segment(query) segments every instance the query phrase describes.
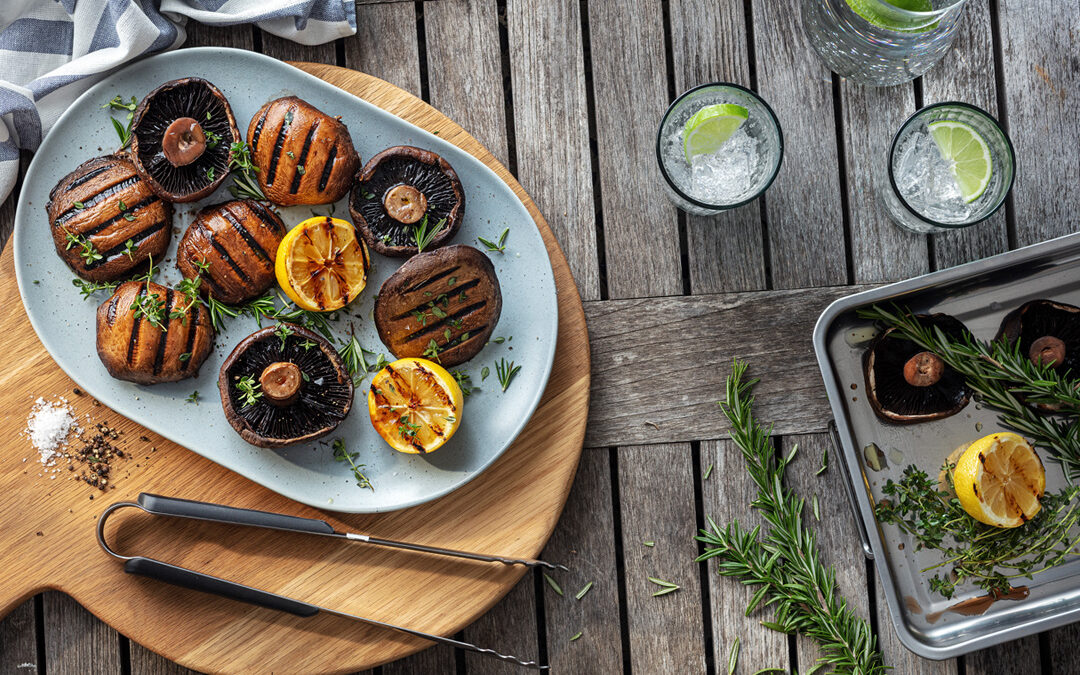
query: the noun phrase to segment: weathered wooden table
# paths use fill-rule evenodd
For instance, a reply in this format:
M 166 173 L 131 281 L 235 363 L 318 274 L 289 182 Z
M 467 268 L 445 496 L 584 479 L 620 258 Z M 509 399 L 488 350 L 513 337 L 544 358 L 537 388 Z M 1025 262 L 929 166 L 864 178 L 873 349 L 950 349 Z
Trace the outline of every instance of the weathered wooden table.
M 538 575 L 528 576 L 495 609 L 463 633 L 466 639 L 521 655 L 539 654 L 558 673 L 725 673 L 732 641 L 741 639 L 740 673 L 771 667 L 807 670 L 815 659 L 813 644 L 766 630 L 757 615 L 744 617 L 748 591 L 694 560 L 699 550 L 692 537 L 705 519 L 756 521 L 748 508 L 751 488 L 715 405 L 732 356 L 747 359 L 764 382 L 759 389 L 760 415 L 776 422 L 782 445 L 803 448 L 792 479 L 805 496 L 820 496 L 822 554 L 838 568 L 839 585 L 877 631 L 885 660 L 897 673 L 1020 674 L 1080 672 L 1080 624 L 945 662 L 920 661 L 900 646 L 890 625 L 872 563 L 864 561 L 837 470 L 813 476 L 826 443 L 827 403 L 809 344 L 812 323 L 826 303 L 860 285 L 906 278 L 1075 231 L 1080 209 L 1080 1 L 976 0 L 969 5 L 953 51 L 924 77 L 909 85 L 880 89 L 858 87 L 831 75 L 813 56 L 802 34 L 796 3 L 767 0 L 456 0 L 357 3 L 358 36 L 320 47 L 302 47 L 249 28 L 213 30 L 191 25 L 188 45 L 223 45 L 257 50 L 281 59 L 331 63 L 369 72 L 419 95 L 465 127 L 515 173 L 546 215 L 567 254 L 587 310 L 593 354 L 593 401 L 586 449 L 571 498 L 544 557 L 571 563 L 562 598 Z M 1005 209 L 979 226 L 947 236 L 911 236 L 888 222 L 874 200 L 873 166 L 903 119 L 927 102 L 969 101 L 1001 117 L 1016 147 L 1020 172 Z M 762 200 L 717 218 L 686 217 L 665 200 L 654 158 L 655 127 L 668 101 L 692 85 L 718 80 L 742 83 L 760 92 L 779 116 L 787 144 L 781 174 Z M 0 622 L 0 673 L 162 673 L 184 671 L 116 633 L 60 593 L 38 595 Z M 499 662 L 436 648 L 379 669 L 382 673 L 518 672 Z M 681 590 L 656 599 L 648 575 L 679 583 Z M 6 242 L 14 215 L 14 197 L 0 208 L 0 229 Z M 595 585 L 580 602 L 570 596 L 591 580 Z

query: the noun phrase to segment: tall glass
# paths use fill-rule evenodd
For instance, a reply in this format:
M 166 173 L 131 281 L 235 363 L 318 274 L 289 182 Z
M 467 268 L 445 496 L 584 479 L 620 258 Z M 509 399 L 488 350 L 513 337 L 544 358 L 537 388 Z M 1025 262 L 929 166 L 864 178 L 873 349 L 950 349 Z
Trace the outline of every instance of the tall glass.
M 880 201 L 891 219 L 899 225 L 914 232 L 926 234 L 944 232 L 973 225 L 987 218 L 1000 208 L 1013 184 L 1016 167 L 1015 155 L 1011 141 L 994 118 L 978 107 L 966 103 L 946 102 L 927 106 L 910 117 L 897 132 L 886 156 L 877 166 L 875 182 Z M 981 193 L 970 201 L 965 201 L 946 161 L 942 157 L 930 132 L 932 123 L 943 122 L 958 123 L 976 131 L 985 142 L 991 160 L 989 180 Z
M 930 69 L 950 48 L 966 0 L 801 0 L 801 11 L 804 30 L 812 47 L 833 72 L 859 83 L 880 86 L 891 86 L 912 80 Z
M 775 113 L 757 94 L 741 86 L 728 83 L 709 83 L 690 89 L 675 100 L 664 114 L 657 135 L 657 160 L 669 199 L 679 208 L 694 215 L 713 215 L 746 204 L 760 196 L 772 183 L 778 173 L 783 155 L 783 136 Z M 704 107 L 720 104 L 733 104 L 745 108 L 747 119 L 728 144 L 721 147 L 716 155 L 725 155 L 729 161 L 719 158 L 719 166 L 691 163 L 684 154 L 683 137 L 685 126 L 692 116 Z

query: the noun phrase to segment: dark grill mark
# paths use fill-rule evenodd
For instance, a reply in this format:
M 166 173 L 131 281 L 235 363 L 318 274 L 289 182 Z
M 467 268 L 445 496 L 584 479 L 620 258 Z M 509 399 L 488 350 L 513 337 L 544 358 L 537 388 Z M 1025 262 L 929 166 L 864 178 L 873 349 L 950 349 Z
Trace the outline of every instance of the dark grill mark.
M 267 186 L 272 185 L 275 179 L 277 167 L 286 137 L 286 133 L 290 125 L 285 121 L 291 116 L 295 118 L 296 106 L 290 106 L 284 117 L 273 146 L 267 176 Z
M 167 221 L 163 220 L 155 223 L 146 228 L 137 234 L 129 238 L 133 243 L 136 250 L 142 242 L 150 237 L 157 232 L 169 226 Z M 122 255 L 125 255 L 126 245 L 126 239 L 124 244 L 116 246 L 106 251 L 102 252 L 103 257 L 99 260 L 85 265 L 86 270 L 93 269 L 102 265 Z
M 174 301 L 174 291 L 171 289 L 167 289 L 162 323 L 163 327 L 161 328 L 152 372 L 156 376 L 160 374 L 168 339 L 168 332 L 172 322 L 170 318 L 170 314 L 172 310 Z
M 229 208 L 222 209 L 222 214 L 225 219 L 259 258 L 267 262 L 271 261 L 267 253 L 258 242 L 235 216 Z
M 267 106 L 263 111 L 259 119 L 253 132 L 252 137 L 249 141 L 250 145 L 253 150 L 257 147 L 258 141 L 264 124 L 271 107 Z
M 101 191 L 82 201 L 84 208 L 80 209 L 73 207 L 58 216 L 54 224 L 59 225 L 66 222 L 80 212 L 88 209 L 112 195 L 116 193 L 124 190 L 138 183 L 141 179 L 136 175 L 130 177 L 112 185 L 105 187 Z
M 290 194 L 296 194 L 303 176 L 299 171 L 299 167 L 304 167 L 306 175 L 306 161 L 312 141 L 314 135 L 318 129 L 320 120 L 316 119 L 310 128 L 305 139 L 301 153 L 297 161 L 297 166 L 298 170 L 295 172 L 290 190 Z
M 404 291 L 405 294 L 411 293 L 422 289 L 426 286 L 445 278 L 451 275 L 455 272 L 460 269 L 459 265 L 455 267 L 441 271 L 424 280 L 418 282 Z
M 180 371 L 185 373 L 189 365 L 194 358 L 193 350 L 196 337 L 199 327 L 199 321 L 201 317 L 201 302 L 195 302 L 192 307 L 190 316 L 188 317 L 190 322 L 187 337 L 185 353 L 189 354 L 188 359 L 180 361 Z
M 155 196 L 151 196 L 133 205 L 128 205 L 128 209 L 101 223 L 81 232 L 75 232 L 78 234 L 89 237 L 98 234 L 123 218 L 126 213 L 134 214 L 137 210 L 152 204 L 158 200 Z
M 139 338 L 141 325 L 145 319 L 141 317 L 137 319 L 133 319 L 132 326 L 132 331 L 129 340 L 129 347 L 126 362 L 131 365 Z M 133 314 L 135 310 L 135 302 L 141 296 L 146 294 L 147 290 L 146 285 L 140 285 L 131 306 L 129 309 Z
M 261 222 L 271 230 L 278 233 L 283 233 L 284 229 L 279 221 L 267 207 L 258 201 L 248 201 L 247 203 L 252 209 Z
M 323 169 L 318 187 L 318 191 L 320 192 L 324 191 L 329 180 L 332 171 L 337 152 L 337 145 L 335 144 L 329 151 L 326 162 Z
M 74 179 L 65 187 L 65 191 L 70 191 L 75 188 L 86 183 L 93 178 L 108 170 L 114 166 L 111 162 L 107 162 L 99 166 Z
M 228 251 L 210 234 L 208 241 L 223 261 L 227 262 L 240 278 L 245 282 L 250 281 L 249 277 L 230 255 Z
M 462 320 L 466 317 L 474 312 L 482 310 L 487 304 L 486 300 L 468 306 L 452 314 L 448 314 L 447 317 L 433 321 L 429 320 L 426 325 L 415 331 L 405 338 L 405 342 L 410 342 L 418 338 L 426 337 L 431 334 L 436 333 L 442 334 L 444 329 L 449 326 L 448 321 L 453 320 Z M 466 331 L 472 334 L 480 334 L 484 327 L 474 330 Z

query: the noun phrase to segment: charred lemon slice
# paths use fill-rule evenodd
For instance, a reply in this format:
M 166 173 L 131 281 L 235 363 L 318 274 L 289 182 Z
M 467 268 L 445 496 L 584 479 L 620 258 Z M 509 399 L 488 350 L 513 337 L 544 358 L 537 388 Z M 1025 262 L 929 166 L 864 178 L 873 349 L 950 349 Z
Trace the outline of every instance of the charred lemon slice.
M 278 283 L 292 301 L 304 310 L 328 312 L 340 309 L 354 300 L 366 286 L 370 258 L 365 244 L 357 238 L 353 226 L 344 220 L 327 217 L 314 217 L 303 221 L 290 230 L 283 238 L 277 252 L 275 270 Z
M 441 366 L 428 360 L 416 358 L 404 358 L 391 363 L 374 376 L 368 395 L 369 414 L 374 428 L 394 449 L 404 453 L 421 454 L 432 452 L 447 442 L 459 428 L 463 403 L 462 391 L 454 378 Z
M 1045 473 L 1041 461 L 1029 443 L 1015 433 L 1002 432 L 987 436 L 972 443 L 961 456 L 954 472 L 954 487 L 961 505 L 967 513 L 981 522 L 1000 528 L 1012 528 L 1020 526 L 1035 516 L 1041 508 L 1040 500 L 1045 491 Z

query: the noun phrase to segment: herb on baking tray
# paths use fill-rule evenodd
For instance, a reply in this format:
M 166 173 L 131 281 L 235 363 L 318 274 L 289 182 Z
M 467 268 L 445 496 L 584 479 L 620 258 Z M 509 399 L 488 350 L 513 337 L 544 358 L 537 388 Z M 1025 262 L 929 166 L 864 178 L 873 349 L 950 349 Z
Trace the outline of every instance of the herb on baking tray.
M 246 142 L 238 141 L 230 144 L 229 167 L 233 176 L 233 184 L 229 188 L 230 193 L 236 198 L 248 198 L 261 201 L 267 201 L 266 197 L 254 176 L 254 172 L 260 170 L 253 163 L 251 159 L 251 148 Z
M 502 358 L 495 364 L 498 378 L 503 392 L 506 392 L 512 381 L 520 370 L 521 366 L 515 366 L 513 361 L 507 362 L 506 358 Z
M 951 599 L 958 584 L 970 580 L 978 587 L 992 593 L 1008 592 L 1014 579 L 1021 577 L 1030 579 L 1032 575 L 1063 563 L 1080 541 L 1080 536 L 1070 536 L 1070 530 L 1080 519 L 1080 486 L 1073 486 L 1052 494 L 1048 493 L 1041 500 L 1042 508 L 1032 520 L 1020 527 L 1004 529 L 980 523 L 967 514 L 952 490 L 952 466 L 945 472 L 949 490 L 913 465 L 906 468 L 899 483 L 888 479 L 882 491 L 887 496 L 874 507 L 878 522 L 894 524 L 916 540 L 918 548 L 934 549 L 943 552 L 944 561 L 921 571 L 927 572 L 949 565 L 950 571 L 930 578 L 930 589 Z
M 73 285 L 77 287 L 82 295 L 83 299 L 87 299 L 92 295 L 101 291 L 105 291 L 112 293 L 121 282 L 116 281 L 112 282 L 94 282 L 88 281 L 78 278 L 72 278 Z
M 483 237 L 477 237 L 478 242 L 484 245 L 488 252 L 494 252 L 505 253 L 505 242 L 510 228 L 504 228 L 504 229 L 495 242 L 491 240 Z
M 433 239 L 443 230 L 446 222 L 446 218 L 440 219 L 434 226 L 429 229 L 428 214 L 425 213 L 420 223 L 413 228 L 413 237 L 417 247 L 418 253 L 422 253 L 430 244 Z
M 764 624 L 787 633 L 800 633 L 815 640 L 822 650 L 818 663 L 840 673 L 859 673 L 863 675 L 883 675 L 886 671 L 869 625 L 852 611 L 835 586 L 835 570 L 821 563 L 814 531 L 805 525 L 802 516 L 804 500 L 783 484 L 784 472 L 796 453 L 796 447 L 784 458 L 777 457 L 769 428 L 764 427 L 753 418 L 751 390 L 758 380 L 745 380 L 746 364 L 736 361 L 727 381 L 726 400 L 719 403 L 732 428 L 732 437 L 744 457 L 748 473 L 759 489 L 752 504 L 770 525 L 765 533 L 760 525 L 747 532 L 736 520 L 722 528 L 708 517 L 709 528 L 701 530 L 696 539 L 704 544 L 706 550 L 697 560 L 719 559 L 719 574 L 738 578 L 743 584 L 757 588 L 747 608 L 748 614 L 759 607 L 774 607 L 774 620 Z
M 251 406 L 256 404 L 263 394 L 259 389 L 261 385 L 253 375 L 248 375 L 237 379 L 235 386 L 240 393 L 240 400 L 246 406 Z
M 1041 414 L 1031 406 L 1035 404 L 1048 404 L 1070 409 L 1080 408 L 1080 394 L 1076 388 L 1077 380 L 1055 372 L 1050 364 L 1036 364 L 1019 353 L 1019 341 L 1009 344 L 1003 341 L 981 342 L 967 334 L 960 340 L 949 337 L 939 328 L 925 326 L 909 311 L 894 307 L 892 311 L 876 305 L 858 312 L 860 317 L 877 321 L 896 329 L 896 334 L 913 342 L 939 356 L 943 362 L 961 374 L 970 388 L 977 394 L 981 403 L 999 411 L 999 419 L 1007 426 L 1030 438 L 1036 445 L 1045 449 L 1060 463 L 1070 480 L 1080 479 L 1080 419 L 1073 415 L 1061 418 Z
M 132 96 L 129 102 L 125 102 L 122 96 L 118 95 L 102 106 L 103 109 L 125 111 L 125 116 L 126 123 L 123 124 L 110 114 L 110 119 L 120 139 L 121 143 L 120 149 L 124 149 L 130 144 L 132 135 L 131 129 L 133 123 L 134 113 L 138 104 L 136 97 Z
M 374 487 L 370 481 L 362 471 L 367 466 L 363 464 L 357 464 L 355 460 L 359 453 L 349 453 L 345 446 L 344 440 L 339 438 L 334 440 L 332 444 L 333 451 L 333 455 L 336 461 L 348 463 L 358 486 L 364 488 L 374 491 Z

